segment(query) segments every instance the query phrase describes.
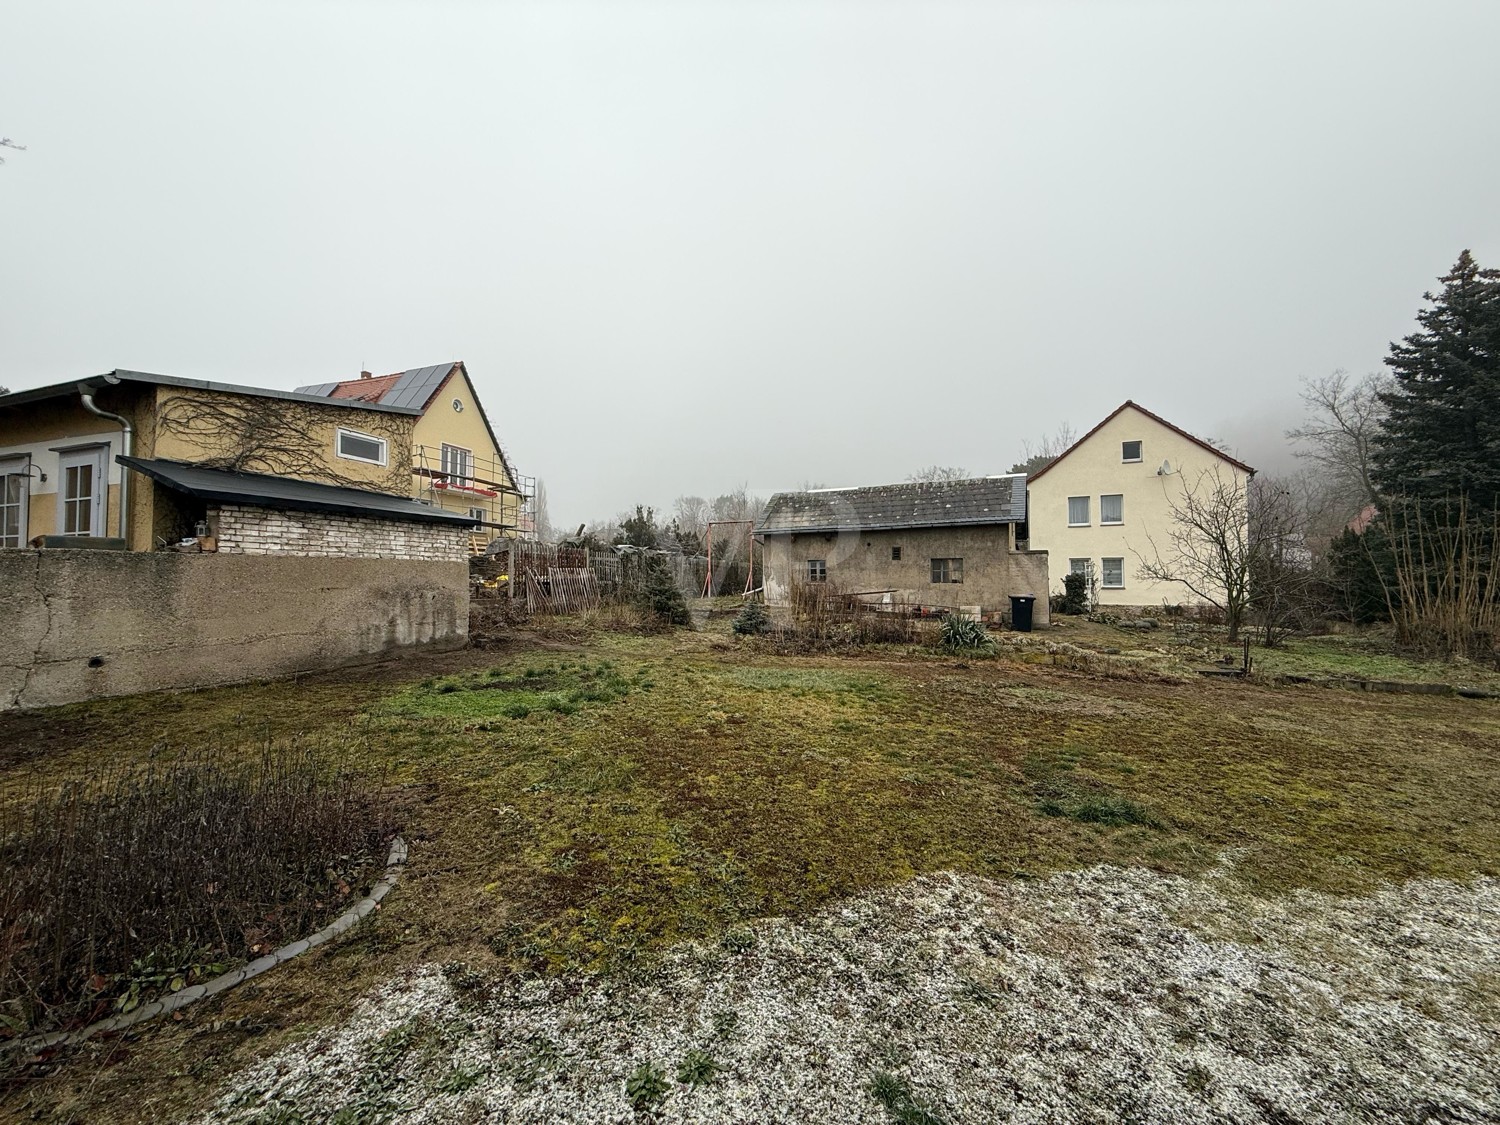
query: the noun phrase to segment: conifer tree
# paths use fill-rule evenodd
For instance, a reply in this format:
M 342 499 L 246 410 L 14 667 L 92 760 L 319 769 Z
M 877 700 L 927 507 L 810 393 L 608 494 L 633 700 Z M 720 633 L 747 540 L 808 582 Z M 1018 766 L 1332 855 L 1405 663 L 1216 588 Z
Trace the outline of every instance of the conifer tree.
M 1467 500 L 1471 514 L 1487 516 L 1500 507 L 1500 270 L 1480 268 L 1467 249 L 1444 278 L 1442 292 L 1423 294 L 1432 305 L 1417 314 L 1420 330 L 1393 344 L 1386 362 L 1394 374 L 1395 387 L 1380 396 L 1389 410 L 1375 454 L 1376 480 L 1385 496 L 1408 498 L 1422 507 L 1435 502 Z

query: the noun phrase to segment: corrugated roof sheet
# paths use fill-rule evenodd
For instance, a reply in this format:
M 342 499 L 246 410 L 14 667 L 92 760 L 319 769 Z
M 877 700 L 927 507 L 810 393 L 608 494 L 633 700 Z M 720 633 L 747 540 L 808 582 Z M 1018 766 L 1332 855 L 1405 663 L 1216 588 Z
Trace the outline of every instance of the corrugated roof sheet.
M 1026 520 L 1026 479 L 1022 474 L 944 482 L 912 483 L 848 489 L 779 493 L 772 497 L 758 531 L 767 534 L 936 527 L 1014 523 Z
M 115 461 L 143 473 L 167 487 L 205 501 L 359 516 L 369 518 L 430 522 L 466 526 L 473 522 L 470 517 L 428 506 L 408 498 L 380 492 L 328 485 L 272 475 L 215 469 L 164 459 L 152 460 L 119 455 Z

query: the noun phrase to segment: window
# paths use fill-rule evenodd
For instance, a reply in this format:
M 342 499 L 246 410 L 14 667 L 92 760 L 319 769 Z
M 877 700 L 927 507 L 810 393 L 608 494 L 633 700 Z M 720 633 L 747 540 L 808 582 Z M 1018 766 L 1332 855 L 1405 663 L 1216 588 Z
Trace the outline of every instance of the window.
M 1086 496 L 1068 497 L 1068 520 L 1069 526 L 1088 526 L 1090 522 L 1089 503 L 1090 498 Z
M 340 428 L 337 432 L 336 454 L 341 458 L 365 462 L 384 466 L 387 462 L 387 442 L 383 439 Z
M 827 576 L 826 560 L 818 559 L 809 559 L 808 564 L 808 581 L 817 583 L 826 582 Z
M 475 530 L 483 530 L 482 525 L 489 521 L 489 513 L 484 507 L 472 507 L 468 509 L 469 518 L 474 522 Z
M 1104 525 L 1117 525 L 1123 523 L 1123 495 L 1119 494 L 1100 496 L 1100 522 Z
M 24 546 L 27 540 L 27 509 L 29 498 L 29 475 L 25 458 L 0 461 L 0 548 Z
M 73 536 L 100 536 L 104 534 L 105 484 L 105 469 L 108 445 L 60 451 L 59 463 L 61 478 L 58 491 L 60 534 Z
M 1123 558 L 1103 558 L 1102 563 L 1102 583 L 1103 588 L 1118 589 L 1124 587 L 1123 566 Z
M 963 583 L 963 558 L 932 558 L 931 563 L 931 581 L 935 583 L 952 584 Z
M 1129 463 L 1143 461 L 1142 440 L 1122 442 L 1122 462 Z
M 473 487 L 473 454 L 471 450 L 446 444 L 441 445 L 441 471 L 448 482 L 461 487 Z
M 902 548 L 899 546 L 893 546 L 891 549 L 891 561 L 901 561 L 902 557 Z
M 1069 560 L 1069 572 L 1073 574 L 1077 574 L 1088 576 L 1091 569 L 1091 560 L 1087 558 L 1073 558 Z

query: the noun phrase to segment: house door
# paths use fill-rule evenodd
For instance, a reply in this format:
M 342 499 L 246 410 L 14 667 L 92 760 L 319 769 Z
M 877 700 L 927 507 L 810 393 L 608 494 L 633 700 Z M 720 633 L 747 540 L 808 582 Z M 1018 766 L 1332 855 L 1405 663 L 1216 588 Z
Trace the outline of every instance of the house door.
M 108 444 L 60 452 L 59 464 L 60 478 L 58 489 L 59 507 L 58 529 L 60 534 L 75 536 L 100 536 L 104 534 L 105 510 L 107 506 L 106 471 Z
M 0 548 L 14 548 L 24 546 L 29 538 L 27 526 L 28 521 L 29 483 L 28 462 L 26 458 L 0 459 Z

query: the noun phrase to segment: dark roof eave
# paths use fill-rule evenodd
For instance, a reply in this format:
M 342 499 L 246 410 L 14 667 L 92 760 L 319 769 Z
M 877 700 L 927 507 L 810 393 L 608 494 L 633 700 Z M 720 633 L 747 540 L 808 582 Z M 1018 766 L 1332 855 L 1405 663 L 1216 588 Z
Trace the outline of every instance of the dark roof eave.
M 77 395 L 80 385 L 96 390 L 123 383 L 176 387 L 324 405 L 418 417 L 423 411 L 414 408 L 390 406 L 356 400 L 337 399 L 272 389 L 116 369 L 111 372 L 0 396 L 0 408 L 24 405 L 31 402 Z
M 438 523 L 453 526 L 469 526 L 473 521 L 468 517 L 421 505 L 415 501 L 387 494 L 348 489 L 290 478 L 278 478 L 263 474 L 244 474 L 226 470 L 213 470 L 178 462 L 158 461 L 118 455 L 115 462 L 140 472 L 170 489 L 205 501 L 240 504 L 253 507 L 303 511 L 400 521 Z M 276 494 L 257 493 L 233 488 L 234 479 L 248 478 L 281 482 L 287 491 Z M 172 475 L 172 468 L 181 468 L 200 476 L 210 474 L 224 478 L 222 486 L 195 484 Z M 368 495 L 378 506 L 360 503 L 360 495 Z M 328 489 L 328 495 L 319 498 L 318 489 Z

